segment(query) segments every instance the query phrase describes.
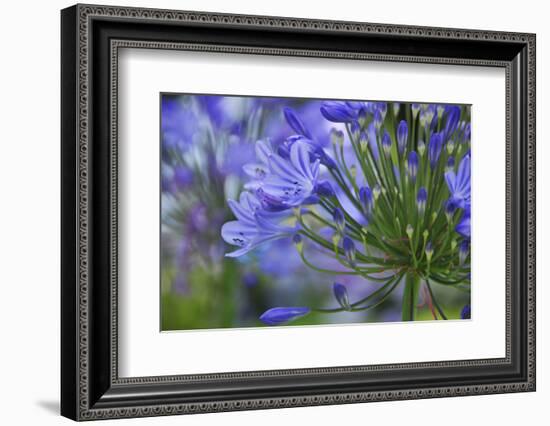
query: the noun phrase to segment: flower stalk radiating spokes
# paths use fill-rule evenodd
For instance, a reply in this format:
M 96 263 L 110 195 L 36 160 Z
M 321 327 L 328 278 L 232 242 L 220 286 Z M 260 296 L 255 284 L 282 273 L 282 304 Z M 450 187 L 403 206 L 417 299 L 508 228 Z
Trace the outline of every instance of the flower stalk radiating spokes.
M 276 147 L 266 140 L 257 141 L 257 162 L 246 165 L 244 169 L 250 178 L 239 202 L 229 201 L 237 220 L 226 223 L 222 229 L 224 241 L 239 248 L 227 255 L 234 257 L 243 255 L 266 241 L 278 238 L 292 238 L 304 264 L 320 273 L 336 275 L 354 275 L 377 284 L 378 288 L 365 298 L 354 301 L 343 284 L 333 283 L 333 295 L 338 307 L 328 309 L 308 307 L 274 307 L 259 318 L 268 325 L 282 324 L 312 312 L 365 311 L 380 305 L 402 284 L 402 320 L 416 320 L 420 295 L 425 298 L 434 319 L 448 319 L 444 306 L 439 303 L 432 284 L 461 287 L 469 286 L 470 226 L 471 203 L 470 190 L 470 110 L 468 106 L 421 104 L 393 104 L 390 109 L 384 102 L 351 102 L 330 101 L 322 103 L 320 115 L 337 126 L 331 132 L 332 150 L 326 149 L 312 137 L 312 133 L 291 108 L 284 108 L 283 114 L 294 133 Z M 310 255 L 309 246 L 332 260 L 329 267 L 321 265 L 316 257 Z

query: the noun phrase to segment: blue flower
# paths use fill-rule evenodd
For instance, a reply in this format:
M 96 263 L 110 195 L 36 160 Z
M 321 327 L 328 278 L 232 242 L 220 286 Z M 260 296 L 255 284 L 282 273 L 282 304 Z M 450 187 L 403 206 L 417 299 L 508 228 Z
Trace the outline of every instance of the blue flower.
M 263 313 L 259 318 L 262 322 L 266 324 L 271 326 L 280 325 L 306 315 L 310 312 L 310 308 L 306 307 L 275 307 L 277 308 L 272 308 Z
M 440 133 L 433 133 L 431 136 L 428 147 L 428 155 L 430 163 L 431 168 L 434 169 L 438 163 L 442 150 L 443 140 Z
M 337 301 L 343 309 L 348 311 L 351 310 L 351 306 L 350 306 L 348 293 L 346 287 L 342 284 L 335 282 L 333 285 L 333 292 L 335 297 Z
M 309 197 L 314 193 L 319 174 L 319 160 L 311 162 L 307 144 L 298 141 L 291 146 L 289 159 L 285 159 L 276 154 L 272 154 L 268 160 L 270 172 L 261 183 L 260 190 L 260 198 L 267 198 L 270 204 L 274 204 L 283 208 L 287 208 L 299 206 Z
M 461 315 L 460 313 L 461 319 L 470 319 L 471 317 L 471 307 L 468 303 L 468 305 L 465 305 L 461 311 Z
M 333 189 L 331 184 L 329 181 L 323 180 L 325 181 L 318 182 L 314 189 L 314 191 L 317 195 L 327 197 L 334 197 L 335 195 L 334 189 Z
M 345 228 L 345 217 L 343 211 L 338 207 L 337 206 L 334 210 L 333 215 L 333 219 L 337 229 L 340 234 L 344 234 Z
M 407 144 L 408 134 L 408 126 L 406 121 L 402 120 L 401 120 L 398 126 L 397 130 L 397 134 L 398 150 L 401 155 L 403 154 Z
M 450 194 L 450 199 L 458 208 L 465 208 L 466 205 L 470 204 L 471 196 L 471 184 L 470 155 L 466 154 L 462 159 L 459 165 L 457 173 L 452 170 L 447 171 L 445 174 L 445 178 Z
M 228 204 L 237 220 L 228 222 L 223 225 L 221 231 L 222 238 L 229 244 L 241 247 L 235 251 L 226 254 L 227 257 L 238 257 L 247 253 L 251 250 L 264 242 L 279 238 L 287 237 L 291 235 L 296 231 L 296 227 L 282 225 L 280 224 L 290 217 L 290 212 L 269 213 L 261 210 L 262 207 L 260 201 L 251 194 L 247 192 L 242 192 L 238 203 L 233 200 L 228 200 Z

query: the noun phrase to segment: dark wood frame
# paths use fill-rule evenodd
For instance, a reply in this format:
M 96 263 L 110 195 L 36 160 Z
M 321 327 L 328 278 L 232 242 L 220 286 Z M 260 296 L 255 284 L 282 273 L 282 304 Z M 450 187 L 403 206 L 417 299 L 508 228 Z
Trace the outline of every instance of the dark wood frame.
M 525 391 L 535 391 L 535 34 L 526 34 L 344 22 L 81 5 L 76 5 L 61 12 L 62 150 L 62 277 L 61 294 L 62 338 L 61 413 L 71 419 L 80 420 L 283 407 Z M 272 55 L 291 55 L 366 60 L 380 60 L 501 67 L 506 69 L 507 147 L 506 174 L 507 218 L 506 282 L 507 290 L 506 358 L 372 366 L 358 366 L 183 376 L 119 378 L 117 364 L 117 148 L 116 144 L 117 94 L 117 51 L 123 47 L 169 49 L 184 49 Z

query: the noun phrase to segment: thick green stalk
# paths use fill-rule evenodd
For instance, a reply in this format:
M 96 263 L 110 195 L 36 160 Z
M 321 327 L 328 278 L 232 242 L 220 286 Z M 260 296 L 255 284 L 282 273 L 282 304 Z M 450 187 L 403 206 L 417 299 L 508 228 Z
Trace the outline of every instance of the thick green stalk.
M 408 272 L 405 277 L 404 288 L 402 303 L 402 321 L 413 321 L 416 319 L 416 315 L 418 299 L 420 284 L 420 277 L 416 273 L 412 272 Z

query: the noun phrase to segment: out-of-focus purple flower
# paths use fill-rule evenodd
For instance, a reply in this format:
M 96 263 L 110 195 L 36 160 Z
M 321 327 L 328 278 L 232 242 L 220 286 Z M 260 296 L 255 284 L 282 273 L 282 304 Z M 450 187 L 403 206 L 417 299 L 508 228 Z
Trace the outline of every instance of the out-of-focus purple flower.
M 452 170 L 445 172 L 445 178 L 450 194 L 450 200 L 460 208 L 465 208 L 466 205 L 470 204 L 471 196 L 471 184 L 470 155 L 466 154 L 462 159 L 459 165 L 457 173 Z
M 180 190 L 184 189 L 192 185 L 194 178 L 194 174 L 188 167 L 179 166 L 174 169 L 174 182 L 176 187 Z
M 161 114 L 161 124 L 162 146 L 164 152 L 168 152 L 171 150 L 176 150 L 185 151 L 190 147 L 193 142 L 193 137 L 199 128 L 196 116 L 192 110 L 184 105 L 179 98 L 174 96 L 165 95 L 162 97 Z
M 304 316 L 310 313 L 310 308 L 306 307 L 275 307 L 277 308 L 272 308 L 263 313 L 259 318 L 265 324 L 273 326 L 280 325 Z
M 397 132 L 398 151 L 402 156 L 404 152 L 407 145 L 408 133 L 408 126 L 406 121 L 405 120 L 401 120 L 398 125 Z
M 471 307 L 468 303 L 468 305 L 466 305 L 462 308 L 460 316 L 461 316 L 461 319 L 471 319 Z
M 443 142 L 441 135 L 438 133 L 433 133 L 431 136 L 428 147 L 428 155 L 430 163 L 431 168 L 434 169 L 438 162 L 441 154 Z
M 253 272 L 246 272 L 242 277 L 242 283 L 248 288 L 252 288 L 258 285 L 259 283 L 259 278 L 257 274 Z
M 351 310 L 351 306 L 350 306 L 348 293 L 346 287 L 342 284 L 335 282 L 333 285 L 333 293 L 337 301 L 343 309 L 348 311 Z

